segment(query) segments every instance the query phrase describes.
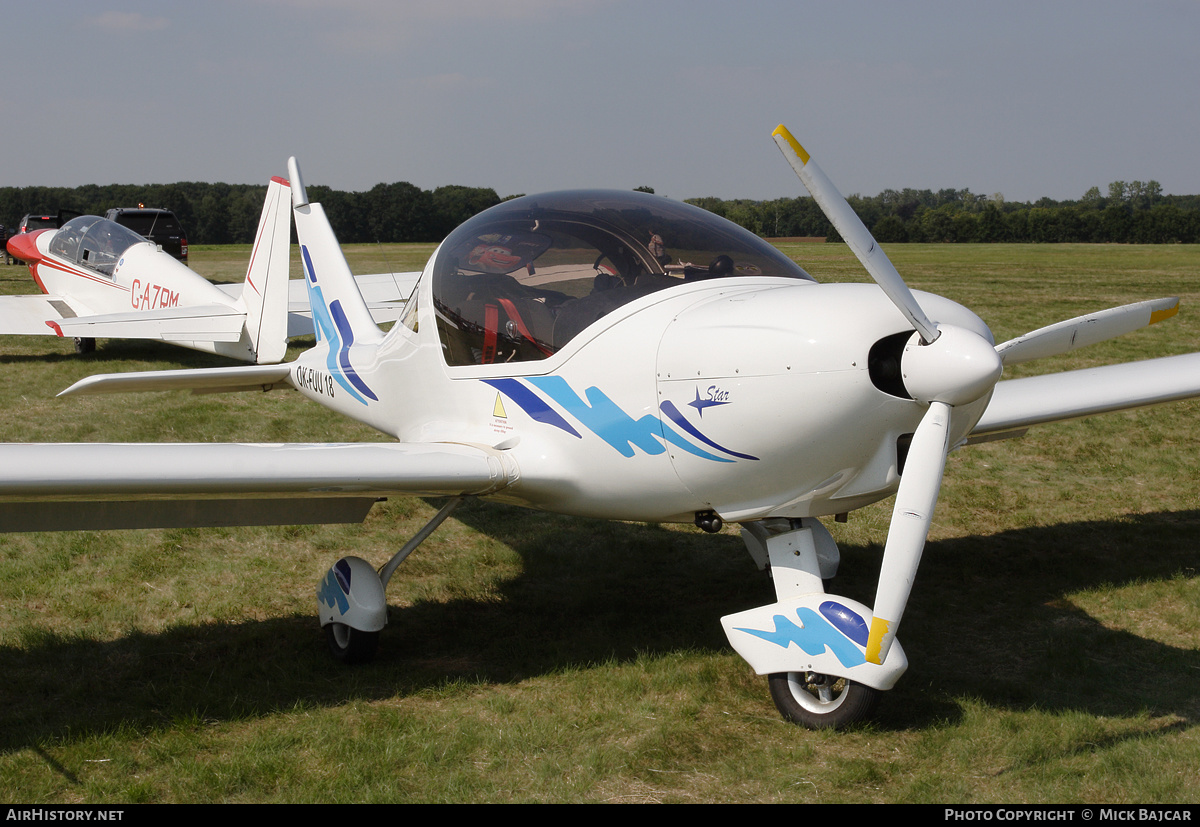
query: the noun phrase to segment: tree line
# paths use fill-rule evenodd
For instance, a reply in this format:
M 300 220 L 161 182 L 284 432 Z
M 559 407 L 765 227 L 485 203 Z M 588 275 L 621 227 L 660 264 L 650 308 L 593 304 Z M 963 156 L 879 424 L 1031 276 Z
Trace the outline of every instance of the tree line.
M 73 188 L 37 187 L 0 187 L 0 221 L 12 232 L 25 214 L 55 214 L 60 210 L 102 215 L 112 207 L 138 207 L 171 209 L 180 221 L 191 244 L 252 243 L 266 193 L 266 185 L 233 185 L 221 183 L 184 182 L 158 185 L 90 185 Z M 439 241 L 456 226 L 478 212 L 501 201 L 493 189 L 446 185 L 429 192 L 406 182 L 388 184 L 379 184 L 366 192 L 346 192 L 323 186 L 308 186 L 310 199 L 322 203 L 340 240 L 347 243 Z
M 1157 181 L 1115 181 L 1103 192 L 1095 186 L 1076 201 L 1007 202 L 1001 194 L 983 196 L 966 189 L 886 190 L 874 197 L 851 195 L 847 200 L 880 242 L 1021 242 L 1200 243 L 1200 196 L 1165 196 Z M 53 213 L 61 209 L 101 216 L 108 208 L 143 205 L 171 209 L 181 221 L 191 244 L 252 243 L 266 190 L 264 185 L 183 182 L 175 184 L 0 188 L 0 220 L 12 230 L 26 213 Z M 425 191 L 407 182 L 377 185 L 366 192 L 348 192 L 321 186 L 308 187 L 311 199 L 322 203 L 340 240 L 347 243 L 436 242 L 472 215 L 502 201 L 493 189 L 453 185 Z M 808 196 L 761 201 L 707 197 L 687 201 L 729 219 L 763 237 L 839 237 L 813 199 Z
M 967 190 L 887 190 L 874 197 L 851 195 L 847 200 L 879 242 L 973 242 L 1200 243 L 1200 196 L 1165 196 L 1157 181 L 1115 181 L 1103 195 L 1098 187 L 1091 187 L 1079 201 L 1056 201 L 1044 197 L 1035 202 L 1007 202 L 1001 194 L 982 196 Z M 802 197 L 767 201 L 725 200 L 714 198 L 688 199 L 692 203 L 725 217 L 764 237 L 839 237 L 812 198 Z

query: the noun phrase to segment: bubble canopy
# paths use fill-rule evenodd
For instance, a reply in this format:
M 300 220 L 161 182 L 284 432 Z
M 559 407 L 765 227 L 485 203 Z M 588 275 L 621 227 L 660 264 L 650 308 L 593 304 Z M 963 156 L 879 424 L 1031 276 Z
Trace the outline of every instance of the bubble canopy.
M 92 215 L 83 215 L 68 221 L 55 235 L 49 246 L 49 252 L 58 257 L 110 276 L 121 256 L 128 248 L 139 243 L 151 243 L 145 238 L 110 220 Z
M 708 279 L 766 276 L 811 280 L 809 275 L 780 251 L 746 229 L 703 209 L 646 193 L 617 191 L 568 191 L 517 198 L 488 209 L 462 224 L 441 245 L 433 276 L 433 294 L 438 326 L 448 364 L 467 365 L 543 359 L 558 350 L 586 327 L 618 307 L 659 290 Z

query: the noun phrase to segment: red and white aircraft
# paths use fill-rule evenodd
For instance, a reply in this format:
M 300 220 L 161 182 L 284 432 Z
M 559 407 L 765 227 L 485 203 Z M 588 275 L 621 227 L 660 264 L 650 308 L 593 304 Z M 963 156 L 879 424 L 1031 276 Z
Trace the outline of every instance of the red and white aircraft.
M 286 201 L 289 183 L 280 177 L 271 179 L 245 279 L 233 295 L 208 281 L 143 237 L 110 220 L 91 215 L 75 217 L 56 230 L 45 229 L 14 236 L 8 242 L 9 253 L 26 262 L 43 296 L 0 296 L 0 334 L 51 335 L 75 338 L 78 350 L 91 350 L 97 337 L 154 339 L 251 362 L 272 364 L 284 358 L 287 345 L 287 312 L 290 236 L 290 219 Z
M 314 332 L 303 280 L 289 281 L 290 217 L 287 180 L 276 177 L 270 181 L 244 282 L 217 286 L 125 226 L 94 215 L 77 216 L 56 230 L 45 229 L 13 236 L 6 244 L 11 255 L 26 262 L 43 295 L 0 296 L 0 334 L 49 335 L 72 338 L 81 353 L 94 349 L 96 338 L 132 338 L 156 340 L 259 364 L 277 363 L 284 358 L 288 338 Z M 388 273 L 355 277 L 378 323 L 397 319 L 416 280 L 417 273 Z
M 1075 318 L 996 345 L 986 324 L 969 309 L 937 295 L 910 291 L 849 206 L 796 141 L 780 126 L 774 139 L 873 279 L 873 284 L 819 284 L 786 256 L 748 231 L 697 208 L 637 192 L 580 191 L 521 197 L 483 211 L 450 234 L 428 262 L 404 318 L 385 333 L 374 323 L 320 205 L 310 203 L 293 159 L 289 177 L 305 278 L 317 329 L 317 345 L 290 364 L 92 376 L 64 394 L 180 389 L 251 390 L 289 388 L 394 437 L 396 443 L 0 445 L 0 530 L 333 522 L 362 519 L 377 497 L 402 492 L 452 496 L 446 508 L 379 570 L 356 556 L 338 560 L 318 587 L 318 613 L 334 655 L 347 662 L 371 657 L 387 617 L 385 586 L 399 565 L 467 495 L 564 514 L 659 522 L 693 522 L 708 531 L 737 522 L 752 558 L 772 572 L 776 601 L 722 619 L 730 643 L 768 683 L 784 717 L 809 727 L 838 727 L 864 718 L 909 665 L 896 636 L 930 524 L 948 452 L 972 441 L 1016 436 L 1035 425 L 1200 395 L 1200 353 L 1001 382 L 1003 365 L 1056 354 L 1131 331 L 1174 314 L 1176 299 L 1152 300 Z M 856 509 L 896 495 L 873 608 L 824 590 L 839 568 L 839 550 L 819 518 Z

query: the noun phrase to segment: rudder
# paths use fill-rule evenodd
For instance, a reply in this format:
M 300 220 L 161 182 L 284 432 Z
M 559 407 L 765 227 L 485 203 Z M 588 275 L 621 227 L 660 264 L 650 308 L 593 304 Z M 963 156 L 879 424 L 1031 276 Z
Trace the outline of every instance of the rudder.
M 290 263 L 290 213 L 286 200 L 290 187 L 289 181 L 274 176 L 269 183 L 241 295 L 246 311 L 245 331 L 249 339 L 255 362 L 259 364 L 277 363 L 283 360 L 287 346 L 288 286 Z
M 293 210 L 301 252 L 302 263 L 318 341 L 328 340 L 337 345 L 368 344 L 382 340 L 383 332 L 376 324 L 346 262 L 333 230 L 321 205 L 309 202 L 296 160 L 293 156 L 288 160 Z

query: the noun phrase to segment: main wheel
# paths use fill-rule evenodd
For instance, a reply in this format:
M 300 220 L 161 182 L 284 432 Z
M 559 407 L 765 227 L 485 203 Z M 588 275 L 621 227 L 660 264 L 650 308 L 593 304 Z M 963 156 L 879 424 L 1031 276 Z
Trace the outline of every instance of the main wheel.
M 840 729 L 868 718 L 876 705 L 879 694 L 877 690 L 844 678 L 810 672 L 771 673 L 768 678 L 770 693 L 779 712 L 788 721 L 812 729 Z
M 324 628 L 330 651 L 335 659 L 346 664 L 355 664 L 368 662 L 374 658 L 379 643 L 379 632 L 366 632 L 354 629 L 348 625 L 337 623 L 329 623 Z
M 87 354 L 96 351 L 96 339 L 89 337 L 74 337 L 74 346 L 76 354 Z

